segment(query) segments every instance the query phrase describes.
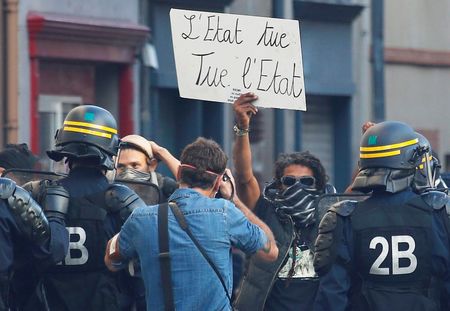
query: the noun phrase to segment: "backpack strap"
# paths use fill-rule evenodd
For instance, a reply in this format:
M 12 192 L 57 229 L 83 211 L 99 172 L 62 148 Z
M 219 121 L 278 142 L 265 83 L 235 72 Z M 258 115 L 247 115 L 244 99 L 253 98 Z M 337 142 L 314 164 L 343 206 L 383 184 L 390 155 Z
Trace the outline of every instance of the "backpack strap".
M 158 205 L 158 228 L 159 250 L 160 251 L 159 256 L 160 264 L 161 282 L 163 291 L 165 307 L 165 311 L 171 311 L 175 310 L 174 305 L 172 288 L 171 271 L 171 265 L 169 249 L 169 240 L 168 217 L 168 203 Z

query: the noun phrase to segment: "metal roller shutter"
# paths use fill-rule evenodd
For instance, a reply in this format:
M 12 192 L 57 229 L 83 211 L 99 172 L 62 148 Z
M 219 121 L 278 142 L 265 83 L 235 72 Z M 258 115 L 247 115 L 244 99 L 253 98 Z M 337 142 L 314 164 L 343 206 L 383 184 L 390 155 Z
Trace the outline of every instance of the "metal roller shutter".
M 324 166 L 329 177 L 329 182 L 333 184 L 334 182 L 334 154 L 335 150 L 334 145 L 334 137 L 333 132 L 334 128 L 333 117 L 333 110 L 331 104 L 322 98 L 318 97 L 309 97 L 307 103 L 307 111 L 302 116 L 302 150 L 306 151 L 307 150 L 319 158 Z

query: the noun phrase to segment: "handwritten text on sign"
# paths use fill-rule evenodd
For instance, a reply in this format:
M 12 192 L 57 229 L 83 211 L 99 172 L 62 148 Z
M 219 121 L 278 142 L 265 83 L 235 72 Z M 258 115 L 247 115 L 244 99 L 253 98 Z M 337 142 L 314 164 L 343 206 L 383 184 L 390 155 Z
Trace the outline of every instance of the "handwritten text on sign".
M 306 110 L 305 96 L 299 27 L 298 21 L 248 16 L 172 9 L 170 12 L 172 36 L 180 97 L 221 102 L 233 102 L 241 93 L 254 92 L 259 98 L 255 104 L 262 107 L 271 107 L 301 110 Z

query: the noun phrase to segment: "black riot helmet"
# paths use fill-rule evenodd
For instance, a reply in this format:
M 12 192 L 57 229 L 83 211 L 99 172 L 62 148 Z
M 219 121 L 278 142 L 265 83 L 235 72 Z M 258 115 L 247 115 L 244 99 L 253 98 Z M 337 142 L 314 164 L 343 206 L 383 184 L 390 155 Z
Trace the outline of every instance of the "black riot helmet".
M 408 125 L 404 123 L 396 121 L 386 121 L 377 124 L 367 130 L 364 134 L 361 141 L 359 166 L 360 170 L 351 188 L 356 191 L 369 192 L 375 190 L 380 190 L 394 193 L 399 192 L 411 186 L 416 170 L 425 154 L 430 150 L 429 145 L 420 145 L 417 133 Z
M 110 112 L 100 107 L 92 105 L 83 105 L 75 108 L 70 111 L 64 121 L 63 127 L 57 130 L 55 137 L 55 149 L 47 152 L 48 155 L 52 160 L 59 161 L 65 157 L 70 161 L 76 159 L 81 161 L 85 160 L 110 170 L 114 168 L 114 163 L 112 157 L 117 155 L 119 144 L 119 140 L 116 121 Z

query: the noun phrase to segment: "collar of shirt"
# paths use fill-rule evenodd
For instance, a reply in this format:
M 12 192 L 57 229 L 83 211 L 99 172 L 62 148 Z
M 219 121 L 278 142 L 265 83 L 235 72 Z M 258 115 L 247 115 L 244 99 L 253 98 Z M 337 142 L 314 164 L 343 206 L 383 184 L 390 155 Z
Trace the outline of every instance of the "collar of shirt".
M 180 189 L 176 189 L 173 194 L 169 197 L 169 201 L 176 201 L 183 198 L 193 198 L 203 196 L 205 196 L 193 189 L 189 188 L 178 188 Z

